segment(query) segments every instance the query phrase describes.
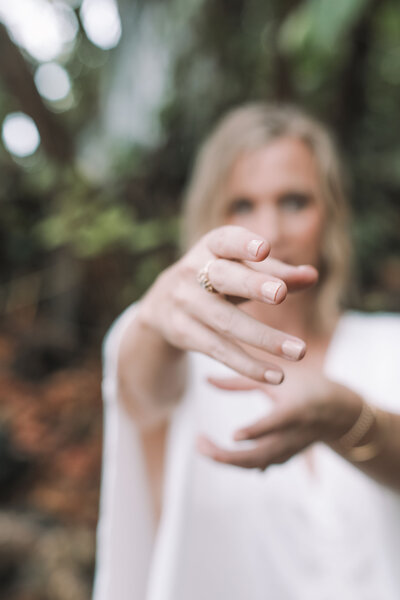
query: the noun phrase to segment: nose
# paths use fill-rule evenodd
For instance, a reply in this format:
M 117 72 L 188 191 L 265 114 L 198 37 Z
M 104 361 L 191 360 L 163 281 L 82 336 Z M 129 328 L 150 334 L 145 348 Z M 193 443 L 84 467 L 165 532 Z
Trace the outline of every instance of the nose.
M 282 239 L 282 221 L 278 211 L 275 207 L 267 206 L 263 206 L 257 212 L 256 219 L 254 219 L 254 231 L 265 238 L 271 245 L 273 251 L 279 244 Z

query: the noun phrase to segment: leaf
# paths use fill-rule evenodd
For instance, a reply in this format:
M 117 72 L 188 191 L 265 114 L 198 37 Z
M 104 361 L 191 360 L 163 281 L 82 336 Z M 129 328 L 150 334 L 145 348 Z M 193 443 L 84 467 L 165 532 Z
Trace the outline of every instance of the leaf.
M 294 54 L 308 47 L 315 51 L 333 55 L 337 50 L 337 44 L 349 31 L 368 4 L 369 0 L 308 0 L 296 10 L 290 14 L 282 26 L 279 37 L 279 43 L 282 50 L 289 54 Z

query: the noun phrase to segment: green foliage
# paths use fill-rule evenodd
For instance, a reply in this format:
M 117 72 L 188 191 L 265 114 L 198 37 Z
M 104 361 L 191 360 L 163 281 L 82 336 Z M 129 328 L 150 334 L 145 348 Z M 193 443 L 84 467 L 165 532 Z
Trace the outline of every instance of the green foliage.
M 174 243 L 177 236 L 177 217 L 172 217 L 165 219 L 155 218 L 140 222 L 135 218 L 134 211 L 119 201 L 116 193 L 113 197 L 113 189 L 93 190 L 80 177 L 74 176 L 68 185 L 59 190 L 53 199 L 53 205 L 57 210 L 45 216 L 37 225 L 34 232 L 36 239 L 46 248 L 51 250 L 68 245 L 77 257 L 88 258 L 116 249 L 124 249 L 131 253 L 136 253 L 151 250 L 165 243 Z
M 91 257 L 119 247 L 131 252 L 136 252 L 156 248 L 161 244 L 167 242 L 174 242 L 176 238 L 176 217 L 162 222 L 158 219 L 155 219 L 141 223 L 136 222 L 123 206 L 112 206 L 106 207 L 100 211 L 97 207 L 77 205 L 73 206 L 70 202 L 67 210 L 61 214 L 47 217 L 37 226 L 37 234 L 46 247 L 53 249 L 69 244 L 78 257 Z
M 300 4 L 298 8 L 289 14 L 281 29 L 280 36 L 280 42 L 282 49 L 291 54 L 313 52 L 334 59 L 338 51 L 338 45 L 346 41 L 346 36 L 368 6 L 370 0 L 309 0 Z
M 238 103 L 254 99 L 298 102 L 330 124 L 344 151 L 346 166 L 353 179 L 351 199 L 354 215 L 354 231 L 363 297 L 374 292 L 373 287 L 379 285 L 382 266 L 400 253 L 398 205 L 400 190 L 400 132 L 397 121 L 400 102 L 400 14 L 397 0 L 302 0 L 295 2 L 276 0 L 201 0 L 142 3 L 121 2 L 121 14 L 125 15 L 125 41 L 134 22 L 139 34 L 142 16 L 153 20 L 161 35 L 159 42 L 171 58 L 170 80 L 158 102 L 162 132 L 157 148 L 133 141 L 119 146 L 99 138 L 109 150 L 108 165 L 94 180 L 82 175 L 80 160 L 87 139 L 100 128 L 110 74 L 124 62 L 123 48 L 108 53 L 93 47 L 82 30 L 75 51 L 63 60 L 74 84 L 75 103 L 70 110 L 56 115 L 74 149 L 73 160 L 62 163 L 42 148 L 32 159 L 14 160 L 0 147 L 2 222 L 3 274 L 23 264 L 28 272 L 61 247 L 66 248 L 84 263 L 117 251 L 135 259 L 135 273 L 120 286 L 124 301 L 147 286 L 174 253 L 163 255 L 158 250 L 166 244 L 173 249 L 178 236 L 179 201 L 196 148 L 220 115 Z M 0 118 L 21 107 L 3 79 L 0 83 Z

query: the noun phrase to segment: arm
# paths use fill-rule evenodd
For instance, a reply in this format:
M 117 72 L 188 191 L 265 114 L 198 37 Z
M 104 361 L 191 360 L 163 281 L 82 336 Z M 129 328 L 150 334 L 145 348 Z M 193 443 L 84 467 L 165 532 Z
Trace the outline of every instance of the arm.
M 125 331 L 121 344 L 118 363 L 118 375 L 120 396 L 136 422 L 146 425 L 154 426 L 167 417 L 169 412 L 183 393 L 186 376 L 186 359 L 184 351 L 170 344 L 152 328 L 143 316 L 145 307 L 141 304 L 137 313 Z
M 365 434 L 356 445 L 357 448 L 371 445 L 373 449 L 376 446 L 375 455 L 369 459 L 360 461 L 352 458 L 352 453 L 341 448 L 339 444 L 330 442 L 330 446 L 344 458 L 350 462 L 359 469 L 379 482 L 393 489 L 400 491 L 400 415 L 379 409 L 376 409 L 376 417 L 371 426 Z M 346 389 L 342 392 L 348 397 L 348 405 L 352 402 L 354 406 L 358 406 L 358 412 L 360 415 L 360 405 L 365 400 L 355 393 Z M 333 400 L 333 411 L 337 405 L 337 401 Z M 351 428 L 355 421 L 352 421 L 347 431 Z
M 351 452 L 344 450 L 338 442 L 353 426 L 359 417 L 364 400 L 360 395 L 346 387 L 331 381 L 321 374 L 313 372 L 304 372 L 280 387 L 273 389 L 269 386 L 241 378 L 236 378 L 221 380 L 210 380 L 213 385 L 225 390 L 263 389 L 276 403 L 276 408 L 268 415 L 255 423 L 236 432 L 234 440 L 253 440 L 257 443 L 252 449 L 228 451 L 217 446 L 204 436 L 199 439 L 199 451 L 216 461 L 243 467 L 265 469 L 272 464 L 283 463 L 315 442 L 324 442 L 359 469 L 379 482 L 393 489 L 400 490 L 400 415 L 377 409 L 377 417 L 362 438 L 358 441 L 357 446 L 373 443 L 377 445 L 377 455 L 369 460 L 361 462 L 352 459 Z

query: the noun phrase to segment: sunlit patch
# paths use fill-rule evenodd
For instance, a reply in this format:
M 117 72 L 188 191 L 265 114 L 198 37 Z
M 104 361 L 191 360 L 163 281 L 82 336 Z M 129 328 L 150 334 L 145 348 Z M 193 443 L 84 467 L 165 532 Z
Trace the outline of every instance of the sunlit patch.
M 31 118 L 23 113 L 10 113 L 4 120 L 2 128 L 2 137 L 4 145 L 9 152 L 18 157 L 24 157 L 32 155 L 37 149 L 40 143 L 40 136 L 35 123 Z
M 35 82 L 38 90 L 41 95 L 48 100 L 53 101 L 58 101 L 67 97 L 71 90 L 71 84 L 68 72 L 60 65 L 56 63 L 47 63 L 39 66 L 35 74 Z
M 32 57 L 39 61 L 49 61 L 54 59 L 66 50 L 68 44 L 72 44 L 76 37 L 79 27 L 76 17 L 72 9 L 64 3 L 45 0 L 0 0 L 0 20 L 4 22 L 15 42 L 29 52 Z
M 121 23 L 117 5 L 115 0 L 83 0 L 80 12 L 83 25 L 87 36 L 93 44 L 103 49 L 109 49 L 115 47 L 118 43 L 121 37 Z

